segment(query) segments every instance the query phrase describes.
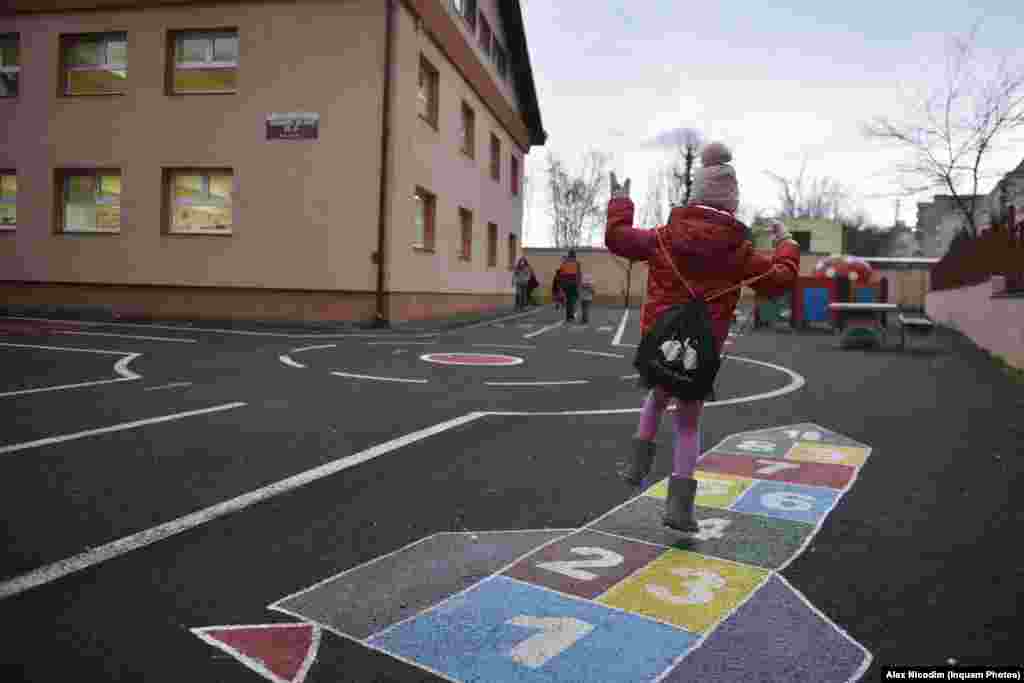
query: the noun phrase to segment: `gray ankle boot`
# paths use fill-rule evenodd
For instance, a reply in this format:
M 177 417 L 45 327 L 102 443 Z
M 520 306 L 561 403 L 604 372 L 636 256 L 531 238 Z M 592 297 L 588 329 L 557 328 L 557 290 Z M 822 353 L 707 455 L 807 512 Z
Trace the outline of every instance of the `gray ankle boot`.
M 651 469 L 655 453 L 655 442 L 634 438 L 632 442 L 633 452 L 626 469 L 620 473 L 625 481 L 634 486 L 640 486 Z
M 696 479 L 671 476 L 669 480 L 668 495 L 666 502 L 666 510 L 663 520 L 665 526 L 681 532 L 694 533 L 700 530 L 694 515 L 694 504 L 698 483 Z

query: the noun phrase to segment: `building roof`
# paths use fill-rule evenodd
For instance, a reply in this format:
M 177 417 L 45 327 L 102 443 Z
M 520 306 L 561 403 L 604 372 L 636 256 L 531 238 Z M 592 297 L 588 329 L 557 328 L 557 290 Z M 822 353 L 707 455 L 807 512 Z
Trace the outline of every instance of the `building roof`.
M 520 0 L 499 0 L 498 7 L 505 33 L 505 37 L 514 67 L 517 93 L 525 122 L 530 132 L 531 144 L 537 146 L 544 146 L 548 134 L 543 129 L 540 112 L 527 45 Z

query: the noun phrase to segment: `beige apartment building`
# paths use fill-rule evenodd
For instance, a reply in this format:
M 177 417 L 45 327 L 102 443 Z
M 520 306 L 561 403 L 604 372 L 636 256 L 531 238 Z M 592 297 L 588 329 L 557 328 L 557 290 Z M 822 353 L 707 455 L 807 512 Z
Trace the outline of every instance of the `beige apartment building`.
M 545 142 L 518 0 L 301 0 L 286 2 L 195 2 L 191 0 L 11 0 L 16 12 L 0 17 L 0 301 L 8 305 L 102 305 L 116 311 L 174 317 L 398 321 L 502 305 L 512 300 L 511 267 L 519 253 L 523 203 L 520 180 L 529 148 Z

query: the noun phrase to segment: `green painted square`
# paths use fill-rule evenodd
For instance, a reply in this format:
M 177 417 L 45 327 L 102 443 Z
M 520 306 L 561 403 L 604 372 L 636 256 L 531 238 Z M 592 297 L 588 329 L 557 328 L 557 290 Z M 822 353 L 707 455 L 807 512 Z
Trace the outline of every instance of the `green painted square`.
M 787 563 L 797 554 L 807 538 L 815 534 L 814 526 L 800 522 L 711 508 L 701 508 L 698 517 L 701 531 L 693 536 L 679 538 L 671 547 L 769 569 L 777 569 Z

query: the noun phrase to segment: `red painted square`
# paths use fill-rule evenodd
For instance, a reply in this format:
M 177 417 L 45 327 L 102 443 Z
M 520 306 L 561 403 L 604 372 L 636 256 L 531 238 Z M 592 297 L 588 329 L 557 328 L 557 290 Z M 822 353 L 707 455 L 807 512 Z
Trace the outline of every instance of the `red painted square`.
M 503 574 L 525 581 L 566 593 L 589 599 L 593 599 L 635 572 L 666 551 L 666 547 L 633 541 L 589 530 L 583 530 L 553 544 L 544 547 L 512 566 Z
M 836 464 L 796 461 L 777 458 L 759 458 L 742 455 L 726 455 L 709 452 L 700 459 L 697 468 L 711 473 L 722 473 L 757 479 L 787 482 L 808 485 L 844 489 L 856 471 L 854 467 Z

